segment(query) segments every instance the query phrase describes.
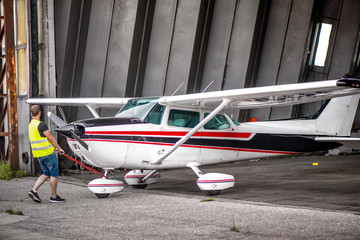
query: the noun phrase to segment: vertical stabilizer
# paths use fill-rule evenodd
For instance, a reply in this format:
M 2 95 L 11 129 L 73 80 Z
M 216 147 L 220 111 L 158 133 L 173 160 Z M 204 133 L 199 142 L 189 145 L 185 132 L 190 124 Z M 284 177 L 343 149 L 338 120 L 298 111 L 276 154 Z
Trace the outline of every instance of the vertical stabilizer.
M 331 99 L 331 100 L 320 115 L 316 121 L 316 129 L 318 133 L 323 134 L 334 136 L 350 136 L 353 123 L 359 101 L 360 95 L 353 95 L 355 96 L 350 96 L 335 98 Z

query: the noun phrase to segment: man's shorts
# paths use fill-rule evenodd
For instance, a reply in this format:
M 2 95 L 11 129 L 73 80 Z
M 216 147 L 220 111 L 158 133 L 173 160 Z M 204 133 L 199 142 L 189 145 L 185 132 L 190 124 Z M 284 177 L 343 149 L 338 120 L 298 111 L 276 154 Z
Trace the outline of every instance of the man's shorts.
M 59 175 L 58 160 L 56 155 L 55 152 L 54 153 L 46 156 L 37 158 L 42 170 L 43 174 L 44 175 L 54 177 L 58 177 Z

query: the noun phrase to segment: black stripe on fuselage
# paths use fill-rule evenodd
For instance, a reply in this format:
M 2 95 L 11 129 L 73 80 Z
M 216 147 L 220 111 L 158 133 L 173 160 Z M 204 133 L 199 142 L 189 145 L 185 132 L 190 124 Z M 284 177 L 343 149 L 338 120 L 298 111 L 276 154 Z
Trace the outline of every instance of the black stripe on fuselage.
M 315 136 L 311 135 L 274 134 L 257 134 L 250 140 L 223 139 L 205 138 L 191 138 L 183 144 L 201 147 L 213 147 L 226 148 L 243 149 L 266 150 L 274 151 L 295 152 L 302 153 L 309 152 L 313 152 L 331 149 L 341 146 L 339 143 L 317 142 L 314 140 Z M 175 144 L 180 138 L 175 137 L 164 137 L 138 136 L 124 135 L 126 136 L 103 135 L 85 135 L 84 141 L 85 139 L 93 140 L 102 140 L 125 141 L 131 141 L 149 143 Z

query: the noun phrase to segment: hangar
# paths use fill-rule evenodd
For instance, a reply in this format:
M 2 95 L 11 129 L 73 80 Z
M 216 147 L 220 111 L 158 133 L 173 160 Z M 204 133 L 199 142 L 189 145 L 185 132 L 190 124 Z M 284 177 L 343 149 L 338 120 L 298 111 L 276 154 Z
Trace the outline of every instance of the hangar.
M 208 87 L 207 91 L 232 89 L 323 80 L 338 78 L 348 72 L 354 75 L 360 75 L 360 2 L 356 0 L 186 0 L 43 0 L 3 0 L 1 5 L 2 19 L 2 29 L 6 26 L 4 42 L 13 42 L 14 49 L 12 54 L 5 51 L 3 59 L 14 59 L 15 78 L 2 75 L 1 83 L 11 79 L 13 84 L 2 84 L 0 139 L 1 155 L 20 159 L 17 166 L 29 172 L 34 172 L 27 135 L 27 125 L 30 120 L 29 107 L 24 101 L 30 97 L 122 97 L 171 95 L 183 83 L 177 94 L 201 92 Z M 238 114 L 239 121 L 247 121 L 249 117 L 261 120 L 280 119 L 308 115 L 317 111 L 319 104 L 309 104 L 304 106 L 273 108 L 243 111 Z M 81 108 L 63 108 L 67 120 L 90 117 L 89 112 Z M 354 131 L 360 126 L 360 111 L 355 119 Z M 101 108 L 100 115 L 107 116 L 115 112 Z M 13 26 L 7 16 L 13 8 Z M 6 90 L 15 85 L 16 94 Z M 10 64 L 5 69 L 3 60 L 2 65 L 3 72 L 8 71 Z M 10 35 L 13 28 L 12 40 L 5 36 Z M 13 103 L 16 98 L 16 106 L 10 107 Z

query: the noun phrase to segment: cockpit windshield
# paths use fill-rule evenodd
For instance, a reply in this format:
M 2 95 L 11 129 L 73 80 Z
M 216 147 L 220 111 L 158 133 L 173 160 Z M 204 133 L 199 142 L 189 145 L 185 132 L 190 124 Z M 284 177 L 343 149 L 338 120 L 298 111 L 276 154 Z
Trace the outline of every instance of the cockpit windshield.
M 115 117 L 126 118 L 137 118 L 143 121 L 146 117 L 152 108 L 157 104 L 157 99 L 159 98 L 141 98 L 139 99 L 130 99 L 127 103 L 115 116 Z

